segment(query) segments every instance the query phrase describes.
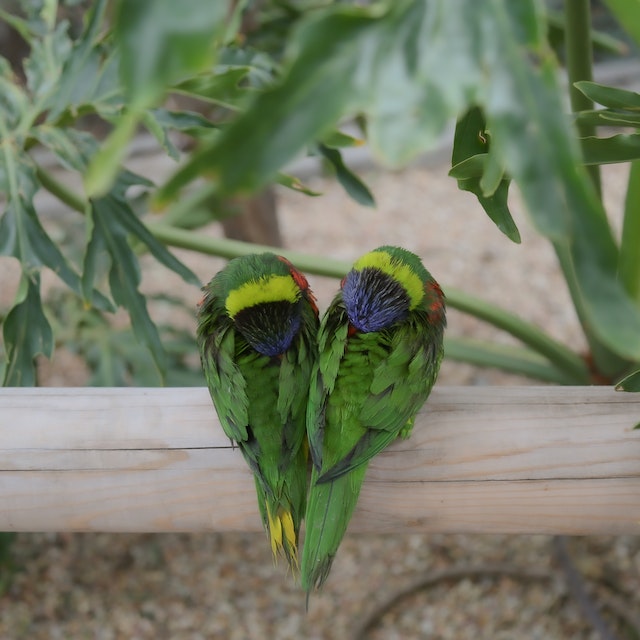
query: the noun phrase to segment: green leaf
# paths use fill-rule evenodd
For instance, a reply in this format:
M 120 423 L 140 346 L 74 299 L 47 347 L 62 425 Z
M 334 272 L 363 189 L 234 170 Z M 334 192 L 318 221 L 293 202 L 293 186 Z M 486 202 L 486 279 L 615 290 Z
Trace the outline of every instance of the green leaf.
M 640 392 L 640 369 L 627 376 L 617 383 L 615 387 L 616 391 Z M 634 428 L 640 428 L 640 425 L 639 425 Z
M 327 147 L 336 149 L 348 147 L 358 147 L 363 146 L 366 142 L 364 139 L 355 137 L 345 133 L 337 129 L 336 129 L 326 134 L 322 139 L 322 144 Z
M 590 81 L 580 81 L 575 83 L 575 87 L 579 89 L 582 93 L 595 102 L 603 106 L 616 109 L 626 109 L 632 111 L 640 110 L 640 94 L 626 90 L 607 86 Z
M 115 122 L 115 127 L 92 160 L 84 176 L 85 191 L 89 197 L 99 197 L 105 195 L 113 183 L 126 154 L 127 146 L 147 108 L 155 106 L 170 85 L 180 81 L 188 75 L 202 71 L 212 64 L 219 34 L 223 32 L 229 6 L 229 2 L 211 2 L 207 0 L 185 0 L 177 4 L 171 0 L 138 0 L 134 2 L 120 0 L 115 19 L 115 37 L 120 49 L 120 72 L 128 96 L 127 108 Z
M 625 200 L 623 224 L 620 245 L 618 274 L 620 279 L 629 295 L 640 307 L 640 244 L 638 240 L 640 236 L 640 162 L 636 161 L 631 164 Z
M 47 33 L 41 38 L 33 39 L 31 43 L 31 49 L 29 55 L 23 62 L 27 88 L 36 104 L 42 102 L 45 106 L 48 97 L 55 88 L 60 77 L 63 65 L 69 55 L 71 48 L 71 41 L 67 33 L 68 23 L 60 22 L 55 28 Z
M 6 130 L 8 138 L 8 132 L 13 132 L 18 128 L 25 113 L 28 109 L 29 101 L 27 94 L 22 88 L 15 83 L 13 73 L 9 64 L 4 58 L 0 57 L 0 117 Z M 4 134 L 1 138 L 5 138 Z
M 375 199 L 366 184 L 345 165 L 340 152 L 321 143 L 318 147 L 321 154 L 330 162 L 334 169 L 338 180 L 350 197 L 363 206 L 371 207 L 375 207 Z
M 290 189 L 313 197 L 321 195 L 321 193 L 314 191 L 301 182 L 299 178 L 283 173 L 278 173 L 276 180 L 277 183 Z
M 154 119 L 157 123 L 167 130 L 174 130 L 189 133 L 198 133 L 217 128 L 216 124 L 198 112 L 184 110 L 182 111 L 173 111 L 160 108 L 158 109 L 153 109 L 148 112 Z
M 640 0 L 605 0 L 605 3 L 617 19 L 622 27 L 635 39 L 636 43 L 640 44 Z
M 154 237 L 143 223 L 138 219 L 127 200 L 121 195 L 117 193 L 104 199 L 103 205 L 111 217 L 111 222 L 119 224 L 123 230 L 131 234 L 138 240 L 145 244 L 156 260 L 179 275 L 187 283 L 198 287 L 202 286 L 200 279 L 187 267 L 181 262 L 162 244 Z M 138 176 L 133 176 L 132 184 L 139 184 Z
M 548 7 L 546 14 L 549 40 L 556 52 L 564 51 L 565 32 L 566 30 L 564 12 L 552 10 Z M 590 36 L 594 48 L 619 55 L 628 55 L 629 51 L 629 47 L 624 41 L 617 38 L 604 31 L 598 31 L 591 29 Z
M 489 153 L 480 153 L 470 156 L 458 162 L 454 163 L 448 174 L 450 176 L 458 180 L 469 180 L 474 179 L 478 182 L 482 176 L 488 163 Z
M 223 33 L 230 3 L 224 1 L 212 2 L 208 0 L 184 0 L 177 2 L 170 0 L 138 0 L 134 2 L 120 0 L 115 14 L 115 36 L 121 50 L 121 73 L 133 111 L 153 105 L 169 86 L 182 80 L 187 76 L 207 69 L 213 62 L 219 36 Z
M 43 312 L 39 289 L 40 283 L 38 274 L 32 278 L 22 277 L 17 299 L 13 307 L 6 316 L 3 325 L 3 337 L 7 361 L 4 373 L 3 386 L 34 386 L 37 382 L 36 375 L 35 358 L 40 354 L 50 358 L 53 351 L 53 337 L 51 327 Z
M 180 275 L 188 283 L 200 287 L 201 283 L 197 276 L 169 252 L 164 245 L 157 240 L 137 217 L 124 195 L 131 185 L 151 185 L 149 181 L 135 174 L 125 171 L 120 174 L 115 186 L 107 196 L 93 200 L 88 220 L 89 240 L 85 255 L 83 275 L 83 287 L 85 292 L 92 286 L 101 262 L 109 261 L 109 284 L 114 301 L 129 312 L 133 330 L 138 340 L 148 347 L 159 370 L 164 376 L 166 357 L 157 328 L 149 316 L 145 297 L 139 292 L 140 272 L 137 258 L 127 239 L 129 235 L 146 245 L 157 260 Z
M 509 180 L 503 177 L 503 173 L 494 157 L 490 153 L 490 136 L 486 128 L 486 122 L 481 109 L 473 107 L 457 122 L 452 153 L 452 168 L 448 174 L 457 179 L 459 188 L 473 193 L 489 217 L 504 234 L 515 243 L 521 243 L 519 231 L 508 208 L 508 198 Z M 483 180 L 494 170 L 494 179 L 488 194 Z
M 581 139 L 583 150 L 585 164 L 592 165 L 625 162 L 640 159 L 640 134 L 619 134 L 607 138 L 587 137 Z
M 199 113 L 188 111 L 172 111 L 165 109 L 154 109 L 146 112 L 143 117 L 143 123 L 160 143 L 171 158 L 176 160 L 180 158 L 180 153 L 171 140 L 170 135 L 171 131 L 179 131 L 194 135 L 216 128 L 216 125 Z
M 99 0 L 89 9 L 86 29 L 75 43 L 64 62 L 60 76 L 47 99 L 46 105 L 48 122 L 57 122 L 65 112 L 72 118 L 74 118 L 88 106 L 90 110 L 100 112 L 108 108 L 112 110 L 121 107 L 123 103 L 123 94 L 119 77 L 119 61 L 116 51 L 105 46 L 100 40 L 107 0 Z
M 245 104 L 249 95 L 249 89 L 241 84 L 251 71 L 250 67 L 246 66 L 226 68 L 215 67 L 213 73 L 204 74 L 189 78 L 175 85 L 172 90 L 186 95 L 193 96 L 232 110 L 238 110 Z
M 537 68 L 523 52 L 528 46 L 538 56 L 545 43 L 530 2 L 512 17 L 509 3 L 498 0 L 486 3 L 458 0 L 427 3 L 405 0 L 383 13 L 379 4 L 369 9 L 335 5 L 326 10 L 313 13 L 294 34 L 286 59 L 283 81 L 259 95 L 251 105 L 220 137 L 192 157 L 161 190 L 159 199 L 174 197 L 178 190 L 199 175 L 208 175 L 224 192 L 249 191 L 263 186 L 313 138 L 321 138 L 342 115 L 363 111 L 367 117 L 372 149 L 395 166 L 429 147 L 451 119 L 466 110 L 476 98 L 487 104 L 488 116 L 499 135 L 498 163 L 508 167 L 525 192 L 530 206 L 538 211 L 537 220 L 550 235 L 559 236 L 568 230 L 568 217 L 555 172 L 559 160 L 548 162 L 557 155 L 565 165 L 578 159 L 576 147 L 563 154 L 553 143 L 537 133 L 555 121 L 555 128 L 564 130 L 561 140 L 571 149 L 556 85 L 541 81 Z M 515 40 L 517 33 L 539 38 L 533 43 Z
M 113 217 L 114 205 L 110 197 L 93 200 L 91 213 L 93 224 L 92 235 L 85 258 L 85 269 L 87 273 L 92 273 L 100 251 L 107 251 L 110 260 L 109 277 L 110 287 L 115 303 L 127 309 L 130 317 L 133 330 L 138 340 L 149 348 L 158 369 L 163 373 L 166 369 L 166 356 L 156 327 L 149 315 L 145 298 L 138 289 L 140 281 L 140 274 L 138 262 L 127 241 L 126 232 Z
M 30 133 L 34 139 L 54 153 L 59 162 L 67 169 L 81 173 L 85 170 L 89 160 L 89 156 L 97 147 L 97 143 L 91 134 L 73 129 L 54 126 L 47 124 L 42 124 L 32 129 Z
M 7 140 L 7 144 L 0 143 L 0 191 L 6 194 L 7 200 L 6 208 L 0 219 L 0 255 L 13 256 L 20 261 L 23 273 L 32 278 L 44 267 L 48 267 L 76 293 L 82 295 L 81 279 L 43 227 L 33 205 L 33 198 L 38 187 L 35 170 L 28 156 L 18 154 L 16 149 Z M 103 309 L 111 308 L 109 301 L 97 291 L 92 291 L 89 298 L 93 304 Z
M 617 111 L 605 109 L 599 110 L 589 110 L 583 111 L 573 114 L 575 123 L 597 126 L 606 126 L 613 127 L 617 126 L 624 127 L 632 127 L 640 128 L 640 113 L 625 111 Z

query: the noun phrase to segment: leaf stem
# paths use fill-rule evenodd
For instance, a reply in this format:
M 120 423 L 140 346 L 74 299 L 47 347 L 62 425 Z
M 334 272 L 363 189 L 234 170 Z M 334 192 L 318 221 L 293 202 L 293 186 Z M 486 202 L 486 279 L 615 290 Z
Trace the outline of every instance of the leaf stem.
M 350 264 L 344 262 L 279 248 L 223 238 L 216 238 L 204 235 L 200 232 L 181 229 L 161 223 L 148 223 L 147 225 L 151 233 L 159 240 L 170 246 L 178 247 L 192 250 L 202 253 L 230 259 L 239 256 L 268 251 L 276 251 L 290 260 L 301 270 L 318 275 L 339 278 L 343 277 L 350 268 Z
M 619 257 L 619 276 L 626 290 L 635 301 L 640 305 L 640 248 L 638 244 L 638 238 L 640 238 L 640 161 L 631 162 L 626 198 Z
M 36 174 L 38 179 L 43 187 L 62 202 L 72 209 L 84 214 L 88 204 L 81 196 L 77 195 L 74 191 L 58 180 L 50 173 L 37 164 L 36 166 Z
M 447 337 L 445 341 L 445 357 L 452 360 L 463 362 L 477 366 L 496 368 L 512 373 L 555 384 L 567 385 L 576 384 L 576 379 L 562 371 L 531 349 L 508 345 L 499 344 L 458 337 Z
M 582 358 L 564 345 L 552 338 L 536 326 L 509 312 L 483 300 L 458 290 L 446 289 L 448 306 L 469 314 L 509 333 L 520 340 L 531 349 L 545 357 L 571 380 L 573 384 L 587 384 L 589 380 L 589 374 L 587 366 Z
M 565 43 L 566 61 L 569 85 L 569 94 L 572 111 L 579 112 L 593 109 L 594 105 L 591 99 L 586 96 L 574 86 L 575 82 L 583 80 L 592 80 L 592 50 L 590 0 L 565 0 Z M 587 169 L 597 193 L 601 196 L 601 184 L 599 167 L 591 164 Z M 595 136 L 595 128 L 592 124 L 578 122 L 577 127 L 580 137 L 590 137 Z

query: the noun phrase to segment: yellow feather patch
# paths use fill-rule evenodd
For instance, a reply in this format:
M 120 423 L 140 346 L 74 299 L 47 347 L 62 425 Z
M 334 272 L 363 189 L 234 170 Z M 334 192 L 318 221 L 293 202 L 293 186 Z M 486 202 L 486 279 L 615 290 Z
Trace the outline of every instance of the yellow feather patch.
M 421 302 L 424 296 L 424 285 L 420 277 L 412 270 L 410 266 L 394 258 L 385 251 L 372 251 L 362 256 L 354 263 L 353 268 L 359 271 L 367 267 L 376 268 L 400 282 L 406 291 L 411 301 L 410 309 L 416 308 Z
M 274 518 L 272 516 L 268 504 L 265 504 L 266 508 L 269 526 L 269 537 L 273 555 L 277 557 L 278 550 L 282 548 L 282 528 L 280 520 L 278 517 Z
M 280 519 L 285 538 L 290 548 L 295 548 L 296 543 L 296 539 L 294 523 L 290 512 L 285 511 L 280 515 Z
M 274 517 L 272 515 L 268 505 L 265 503 L 269 527 L 269 536 L 271 548 L 275 559 L 281 550 L 289 561 L 291 567 L 297 567 L 298 563 L 297 559 L 296 538 L 295 528 L 291 512 L 282 510 Z
M 243 284 L 235 289 L 231 290 L 226 299 L 225 306 L 228 313 L 231 318 L 244 309 L 262 303 L 283 301 L 296 302 L 300 295 L 300 289 L 290 275 L 270 275 Z

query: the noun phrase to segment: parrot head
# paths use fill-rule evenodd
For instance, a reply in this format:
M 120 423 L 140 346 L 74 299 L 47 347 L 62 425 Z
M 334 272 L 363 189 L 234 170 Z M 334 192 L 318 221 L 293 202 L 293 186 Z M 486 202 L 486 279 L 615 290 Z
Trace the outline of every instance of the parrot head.
M 427 310 L 437 316 L 444 315 L 444 296 L 437 283 L 423 265 L 419 257 L 411 252 L 398 247 L 382 246 L 364 255 L 355 262 L 352 269 L 342 281 L 342 294 L 350 323 L 357 330 L 365 333 L 379 331 L 402 321 L 419 306 L 426 306 Z
M 263 253 L 233 259 L 221 273 L 224 304 L 227 314 L 239 332 L 251 347 L 261 354 L 270 357 L 274 357 L 286 351 L 301 328 L 303 305 L 310 303 L 316 313 L 315 300 L 310 290 L 305 276 L 283 257 L 268 253 Z

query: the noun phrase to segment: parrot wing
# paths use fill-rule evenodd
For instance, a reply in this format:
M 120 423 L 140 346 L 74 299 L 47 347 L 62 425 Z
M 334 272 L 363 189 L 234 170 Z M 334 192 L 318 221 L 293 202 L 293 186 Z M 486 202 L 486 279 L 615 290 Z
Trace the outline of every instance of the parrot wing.
M 203 369 L 208 387 L 224 432 L 233 441 L 239 443 L 245 442 L 249 439 L 248 424 L 248 399 L 246 389 L 246 381 L 236 362 L 236 340 L 235 329 L 232 322 L 227 316 L 223 307 L 219 306 L 215 297 L 206 296 L 199 314 L 198 340 Z
M 338 294 L 327 310 L 322 321 L 318 334 L 318 346 L 319 354 L 311 376 L 307 414 L 307 433 L 312 461 L 315 467 L 320 470 L 322 466 L 322 452 L 324 435 L 326 403 L 334 388 L 340 365 L 346 349 L 349 326 L 346 310 L 340 294 Z
M 319 483 L 330 482 L 367 462 L 395 439 L 420 408 L 428 396 L 435 380 L 440 349 L 433 346 L 434 337 L 426 321 L 426 315 L 415 311 L 405 324 L 391 330 L 388 355 L 376 366 L 370 386 L 370 393 L 363 404 L 359 416 L 360 423 L 367 428 L 365 433 L 346 456 L 317 479 Z
M 279 380 L 279 393 L 277 403 L 277 407 L 283 427 L 282 438 L 283 454 L 280 463 L 283 467 L 287 467 L 295 456 L 304 439 L 305 433 L 305 416 L 311 371 L 317 359 L 316 338 L 318 327 L 318 321 L 315 313 L 310 306 L 304 314 L 302 327 L 291 348 L 283 355 L 280 367 Z

